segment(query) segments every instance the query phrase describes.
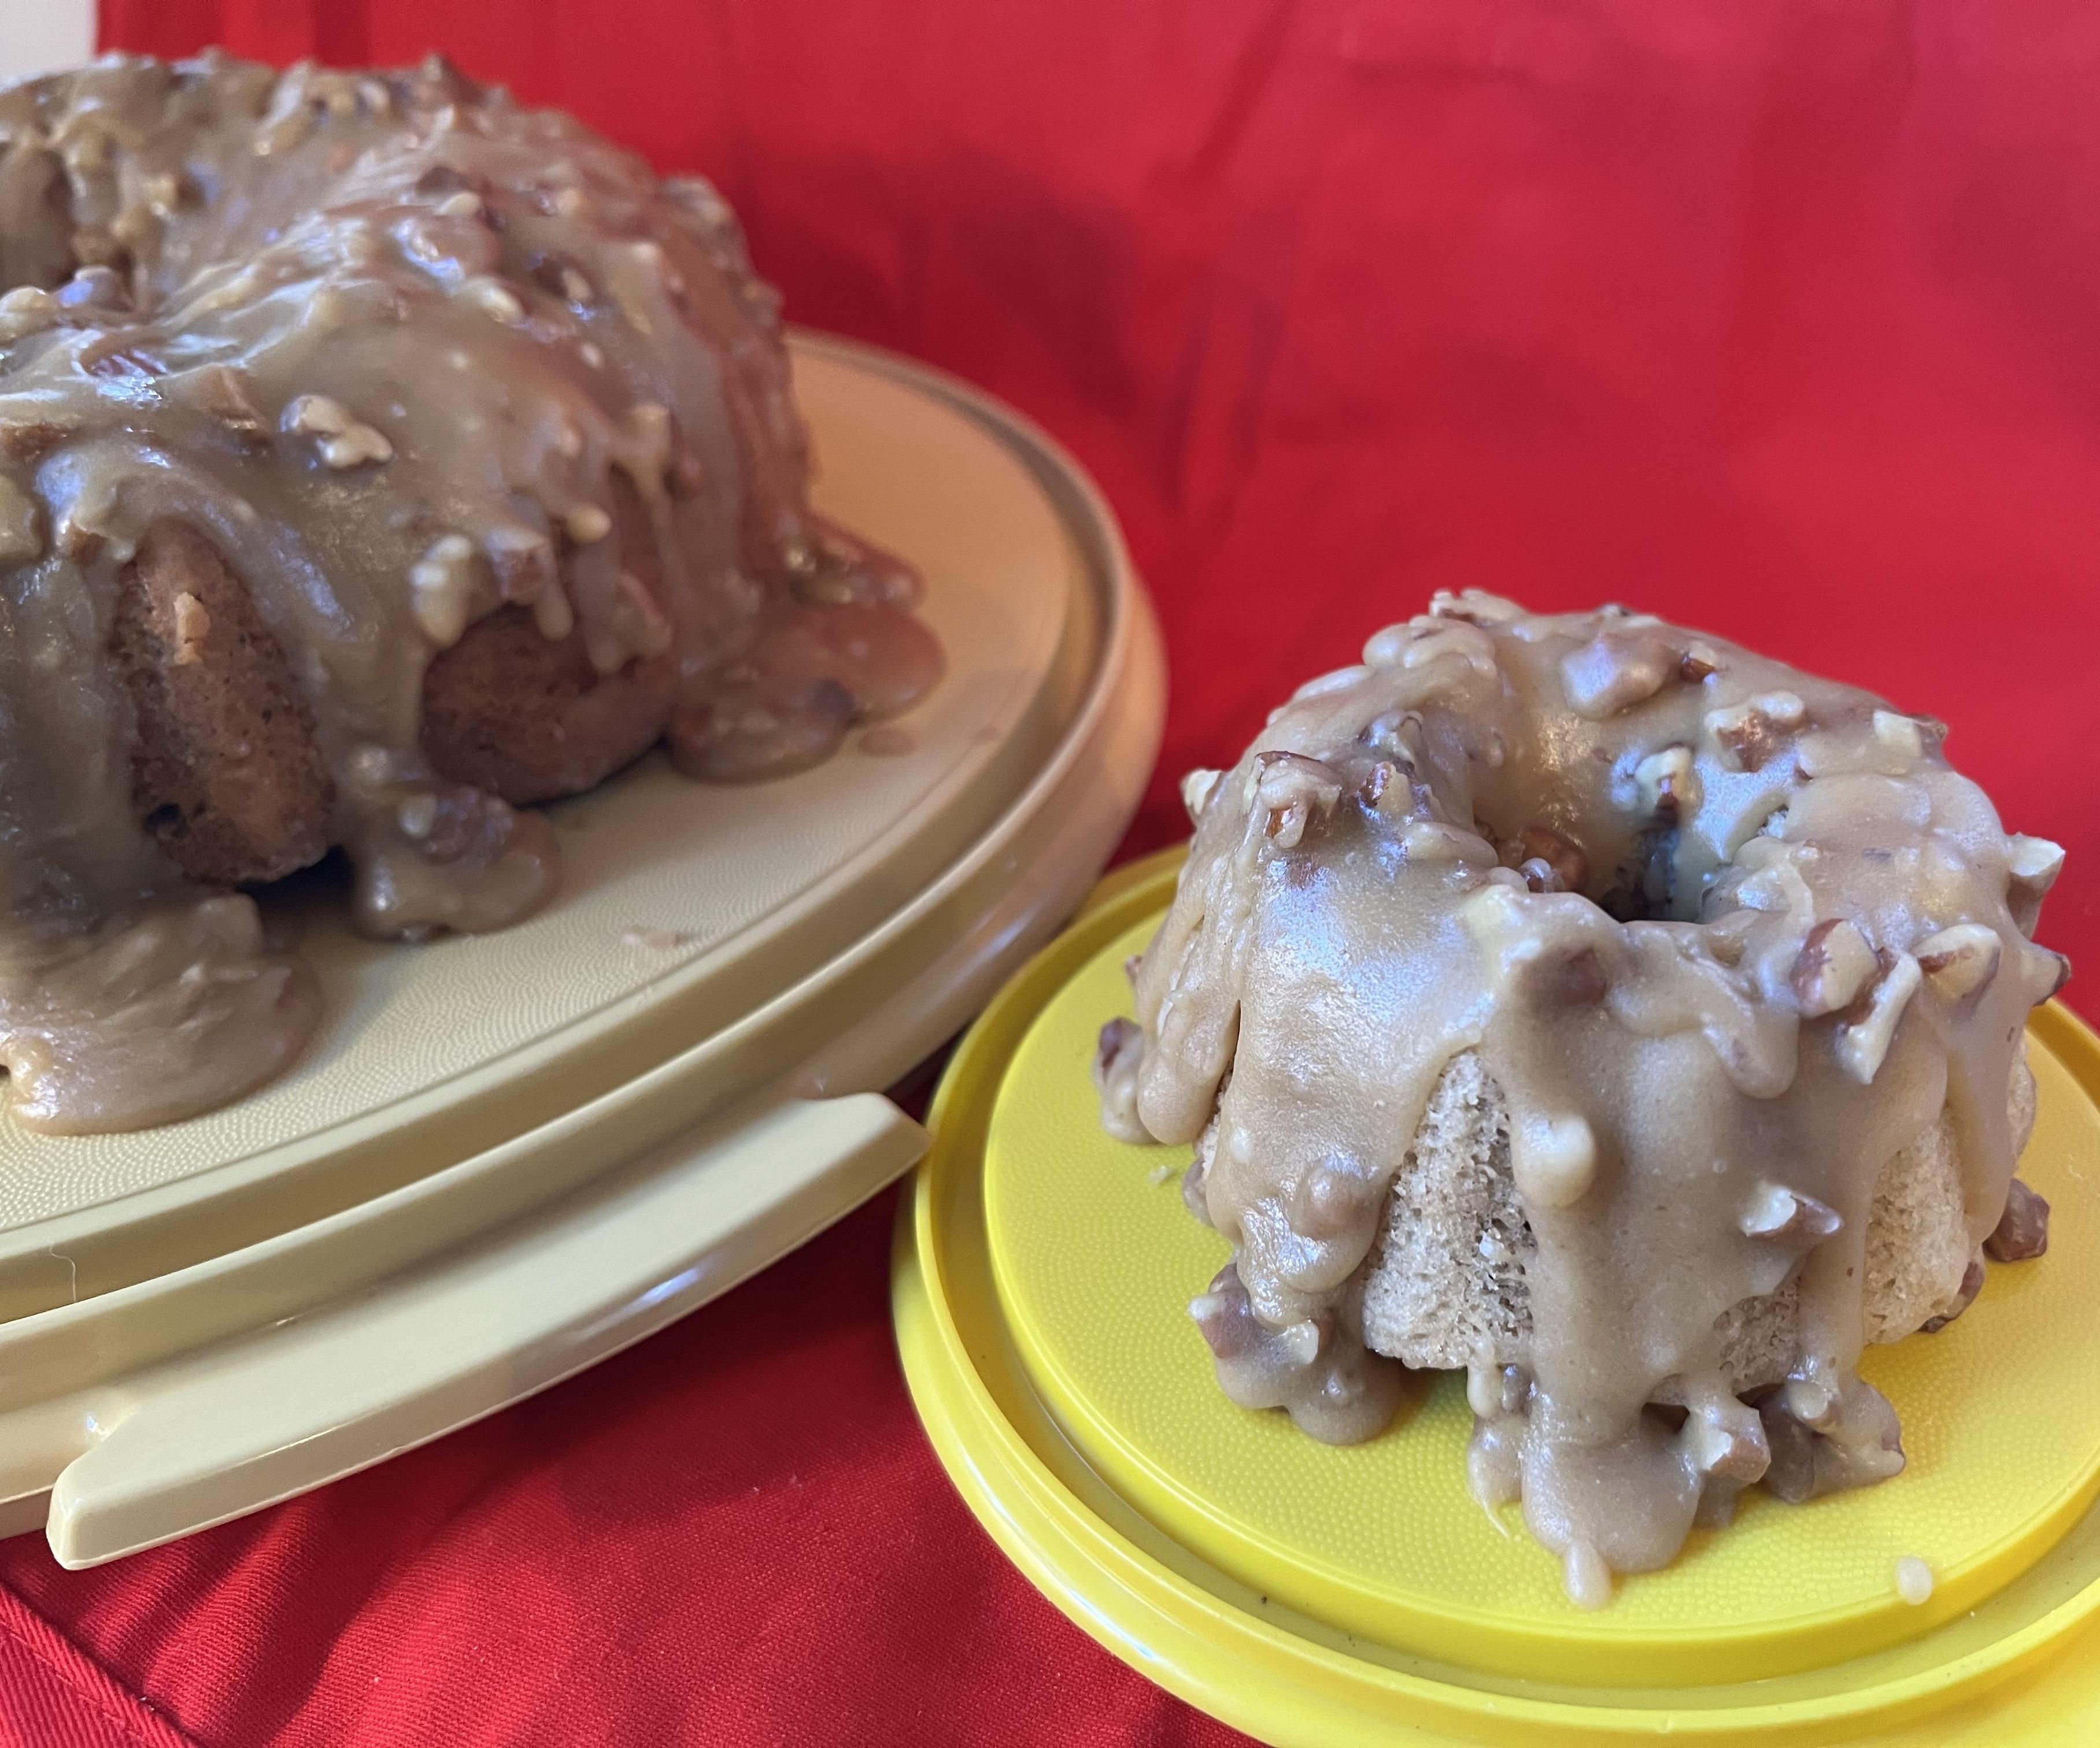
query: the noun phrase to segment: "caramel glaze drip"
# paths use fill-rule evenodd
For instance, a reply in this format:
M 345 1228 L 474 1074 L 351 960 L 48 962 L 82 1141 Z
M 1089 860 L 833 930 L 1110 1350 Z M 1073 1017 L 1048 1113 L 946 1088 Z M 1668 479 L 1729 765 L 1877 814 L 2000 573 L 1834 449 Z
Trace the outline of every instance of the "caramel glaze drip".
M 499 927 L 544 903 L 558 877 L 554 839 L 541 818 L 436 777 L 418 743 L 424 675 L 431 658 L 499 607 L 527 610 L 550 640 L 578 632 L 598 675 L 666 657 L 676 664 L 673 756 L 695 776 L 733 782 L 800 768 L 828 753 L 851 720 L 902 708 L 938 674 L 939 649 L 909 611 L 914 579 L 819 525 L 805 509 L 805 439 L 792 404 L 774 293 L 754 276 L 730 210 L 704 182 L 664 179 L 562 114 L 526 111 L 434 60 L 412 72 L 276 71 L 211 54 L 178 65 L 125 57 L 0 90 L 0 877 L 8 921 L 0 952 L 0 1046 L 16 1118 L 51 1131 L 130 1128 L 210 1108 L 271 1077 L 302 1046 L 319 1006 L 309 974 L 264 942 L 249 900 L 187 886 L 135 817 L 130 781 L 134 719 L 106 656 L 117 579 L 152 525 L 170 517 L 204 532 L 249 592 L 304 694 L 334 797 L 329 835 L 354 865 L 358 925 L 382 937 Z M 611 532 L 638 502 L 654 566 Z
M 1533 1331 L 1520 1367 L 1475 1367 L 1473 1486 L 1490 1504 L 1520 1497 L 1532 1533 L 1564 1558 L 1571 1595 L 1608 1595 L 1609 1571 L 1655 1569 L 1765 1467 L 1761 1418 L 1724 1381 L 1718 1321 L 1732 1306 L 1798 1282 L 1802 1354 L 1780 1394 L 1785 1412 L 1819 1435 L 1826 1486 L 1873 1480 L 1902 1466 L 1893 1411 L 1859 1376 L 1867 1216 L 1879 1167 L 1948 1111 L 1955 1122 L 1971 1248 L 1998 1225 L 2015 1164 L 2005 1096 L 2028 1010 L 2059 986 L 2064 962 L 2028 939 L 2062 852 L 2040 839 L 2006 836 L 1987 796 L 1943 760 L 1941 727 L 1725 643 L 1621 610 L 1542 618 L 1471 591 L 1370 640 L 1364 663 L 1303 686 L 1229 773 L 1194 773 L 1185 787 L 1197 830 L 1173 905 L 1134 973 L 1137 1016 L 1104 1034 L 1104 1121 L 1124 1138 L 1190 1143 L 1215 1121 L 1195 1197 L 1236 1258 L 1198 1306 L 1235 1399 L 1285 1406 L 1317 1438 L 1351 1442 L 1381 1430 L 1398 1398 L 1398 1366 L 1362 1348 L 1359 1286 L 1392 1180 L 1445 1067 L 1471 1049 L 1509 1100 L 1513 1182 L 1538 1244 L 1528 1274 Z M 1295 1384 L 1249 1380 L 1243 1349 L 1296 1346 Z M 1679 1428 L 1651 1408 L 1660 1398 L 1689 1410 Z

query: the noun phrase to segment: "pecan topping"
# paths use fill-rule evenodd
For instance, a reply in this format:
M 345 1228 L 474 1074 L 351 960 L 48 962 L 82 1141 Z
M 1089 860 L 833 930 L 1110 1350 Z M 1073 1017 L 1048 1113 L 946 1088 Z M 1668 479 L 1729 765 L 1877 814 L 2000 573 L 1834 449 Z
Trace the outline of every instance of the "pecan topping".
M 1722 751 L 1724 763 L 1744 772 L 1756 772 L 1776 756 L 1785 743 L 1786 731 L 1798 729 L 1806 720 L 1806 706 L 1796 694 L 1782 691 L 1762 694 L 1740 705 L 1710 712 L 1705 719 L 1705 726 Z
M 2045 1254 L 2048 1247 L 2048 1226 L 2050 1208 L 2047 1200 L 2016 1177 L 2010 1182 L 2006 1204 L 1999 1222 L 1984 1244 L 1984 1251 L 1994 1261 L 2011 1262 L 2029 1260 Z
M 1913 950 L 1924 975 L 1936 990 L 1952 999 L 1963 998 L 1988 983 L 1998 968 L 2003 945 L 1996 931 L 1979 924 L 1962 923 L 1942 931 L 1917 943 Z

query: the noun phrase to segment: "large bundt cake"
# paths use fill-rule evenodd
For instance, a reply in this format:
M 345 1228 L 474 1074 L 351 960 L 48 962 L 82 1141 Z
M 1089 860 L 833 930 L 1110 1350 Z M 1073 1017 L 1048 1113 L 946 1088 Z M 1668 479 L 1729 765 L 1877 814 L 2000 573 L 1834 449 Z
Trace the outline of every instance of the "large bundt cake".
M 1285 1408 L 1315 1437 L 1348 1442 L 1378 1432 L 1396 1403 L 1399 1367 L 1467 1368 L 1476 1424 L 1471 1482 L 1489 1504 L 1518 1499 L 1580 1602 L 1608 1596 L 1610 1571 L 1656 1568 L 1753 1482 L 1792 1500 L 1890 1476 L 1903 1466 L 1894 1411 L 1854 1370 L 1864 1345 L 1941 1327 L 1975 1296 L 1986 1253 L 2005 1261 L 2040 1251 L 2047 1207 L 2012 1175 L 2034 1108 L 2022 1041 L 2026 1014 L 2061 984 L 2065 962 L 2028 939 L 2062 852 L 2041 839 L 2005 836 L 1987 797 L 1944 761 L 1942 726 L 1715 640 L 1621 610 L 1543 618 L 1471 591 L 1370 640 L 1364 663 L 1302 687 L 1229 773 L 1195 773 L 1185 786 L 1197 832 L 1172 908 L 1134 973 L 1138 1019 L 1108 1026 L 1096 1067 L 1110 1128 L 1127 1138 L 1196 1143 L 1186 1198 L 1233 1245 L 1233 1260 L 1192 1307 L 1236 1402 Z
M 340 845 L 354 868 L 360 926 L 390 937 L 500 927 L 541 904 L 556 879 L 552 834 L 519 807 L 585 789 L 659 741 L 695 777 L 733 782 L 795 769 L 825 756 L 854 720 L 902 709 L 938 673 L 938 647 L 909 612 L 911 578 L 814 520 L 774 293 L 752 275 L 735 219 L 706 183 L 655 176 L 567 117 L 526 110 L 435 60 L 412 72 L 275 71 L 212 55 L 177 64 L 123 56 L 0 91 L 0 852 L 7 921 L 0 949 L 0 1046 L 18 1118 L 55 1130 L 135 1127 L 209 1107 L 273 1075 L 302 1045 L 317 1002 L 302 968 L 264 943 L 254 906 L 226 887 L 282 876 Z

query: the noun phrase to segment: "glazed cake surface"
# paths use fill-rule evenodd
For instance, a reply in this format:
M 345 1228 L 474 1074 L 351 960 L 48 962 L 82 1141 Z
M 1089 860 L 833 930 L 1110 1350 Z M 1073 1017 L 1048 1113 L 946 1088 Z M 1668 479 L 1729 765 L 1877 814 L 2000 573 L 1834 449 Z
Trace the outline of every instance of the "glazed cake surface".
M 704 181 L 664 178 L 565 115 L 526 109 L 436 60 L 406 72 L 285 72 L 210 55 L 178 64 L 122 56 L 0 91 L 0 698 L 1 1054 L 15 1119 L 55 1131 L 139 1127 L 212 1107 L 268 1078 L 299 1051 L 316 1018 L 312 982 L 233 886 L 276 878 L 340 847 L 351 865 L 359 927 L 390 938 L 501 927 L 544 904 L 558 881 L 553 834 L 526 806 L 588 788 L 661 740 L 690 775 L 731 782 L 791 773 L 827 755 L 852 724 L 904 709 L 938 676 L 939 647 L 911 613 L 914 578 L 808 512 L 808 462 L 772 291 L 753 275 L 734 217 Z
M 1855 1372 L 1862 1348 L 1956 1316 L 1981 1284 L 1983 1256 L 2036 1254 L 2045 1208 L 2013 1178 L 2034 1096 L 2022 1046 L 2026 1013 L 2060 985 L 2065 963 L 2029 938 L 2062 852 L 2045 840 L 2006 834 L 1984 794 L 1945 761 L 1941 725 L 1716 639 L 1622 610 L 1542 617 L 1471 591 L 1370 640 L 1363 663 L 1301 687 L 1229 773 L 1197 772 L 1184 785 L 1197 833 L 1170 912 L 1133 973 L 1137 1018 L 1107 1027 L 1096 1068 L 1108 1126 L 1127 1138 L 1196 1143 L 1184 1192 L 1233 1247 L 1233 1261 L 1191 1306 L 1236 1402 L 1285 1408 L 1314 1437 L 1351 1442 L 1381 1430 L 1398 1401 L 1401 1367 L 1468 1368 L 1476 1424 L 1471 1482 L 1485 1502 L 1517 1500 L 1582 1603 L 1608 1598 L 1611 1574 L 1665 1565 L 1696 1521 L 1720 1522 L 1752 1482 L 1793 1499 L 1888 1477 L 1903 1465 L 1895 1412 Z

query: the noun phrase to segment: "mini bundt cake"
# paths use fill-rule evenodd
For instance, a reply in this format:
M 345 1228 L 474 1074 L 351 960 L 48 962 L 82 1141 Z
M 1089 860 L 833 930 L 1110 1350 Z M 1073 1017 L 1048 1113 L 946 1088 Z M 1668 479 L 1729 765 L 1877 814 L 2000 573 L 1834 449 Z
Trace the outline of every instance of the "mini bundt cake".
M 854 722 L 904 708 L 938 676 L 939 648 L 911 613 L 912 577 L 814 519 L 774 293 L 753 276 L 733 216 L 704 182 L 663 179 L 564 115 L 525 110 L 435 59 L 412 72 L 276 71 L 213 55 L 174 64 L 126 56 L 0 90 L 0 849 L 8 923 L 0 962 L 0 1050 L 17 1119 L 57 1131 L 138 1127 L 218 1104 L 275 1074 L 303 1045 L 318 1005 L 304 969 L 265 944 L 250 901 L 223 888 L 280 877 L 341 846 L 353 867 L 360 926 L 387 937 L 501 927 L 542 904 L 557 878 L 553 834 L 523 807 L 585 790 L 664 739 L 681 768 L 710 781 L 755 780 L 821 760 Z
M 1471 591 L 1370 639 L 1363 663 L 1301 687 L 1230 773 L 1196 772 L 1184 786 L 1197 833 L 1171 910 L 1133 972 L 1138 1020 L 1110 1022 L 1096 1065 L 1107 1125 L 1126 1139 L 1196 1143 L 1184 1195 L 1233 1246 L 1233 1259 L 1191 1307 L 1236 1402 L 1286 1408 L 1314 1437 L 1351 1442 L 1380 1431 L 1398 1401 L 1400 1368 L 1467 1368 L 1476 1423 L 1469 1480 L 1485 1503 L 1518 1500 L 1580 1603 L 1608 1597 L 1611 1574 L 1663 1565 L 1696 1521 L 1723 1521 L 1749 1483 L 1792 1500 L 1888 1477 L 1904 1463 L 1894 1411 L 1855 1371 L 1863 1346 L 1943 1327 L 1975 1297 L 1983 1263 L 2040 1253 L 2047 1206 L 2013 1176 L 2034 1112 L 2023 1024 L 2067 968 L 2029 938 L 2062 852 L 2043 839 L 2005 835 L 1987 797 L 1944 761 L 1942 726 L 1721 641 L 1620 610 L 1544 618 Z

